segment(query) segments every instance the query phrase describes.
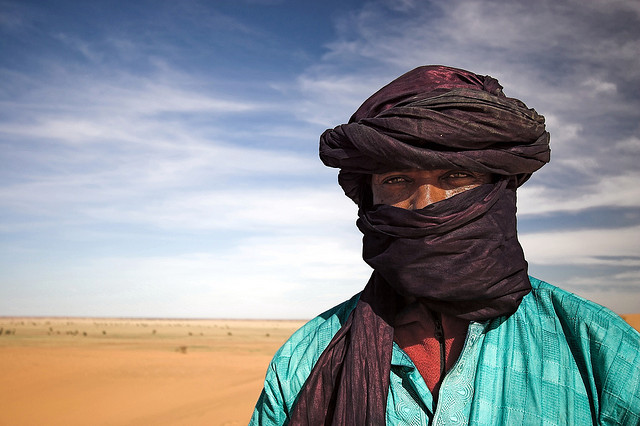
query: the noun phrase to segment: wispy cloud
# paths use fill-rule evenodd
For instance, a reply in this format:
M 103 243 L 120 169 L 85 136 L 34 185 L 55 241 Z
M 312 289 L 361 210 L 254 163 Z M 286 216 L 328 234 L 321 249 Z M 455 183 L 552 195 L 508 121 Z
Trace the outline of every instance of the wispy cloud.
M 526 185 L 518 191 L 518 207 L 520 215 L 529 215 L 563 211 L 575 211 L 589 209 L 596 207 L 606 207 L 610 208 L 621 207 L 640 207 L 640 173 L 632 171 L 619 176 L 604 176 L 601 180 L 596 180 L 587 187 L 583 186 L 574 189 L 566 188 L 559 189 L 540 185 Z
M 634 303 L 638 300 L 640 289 L 637 284 L 640 279 L 640 269 L 633 270 L 609 275 L 600 275 L 584 277 L 578 277 L 572 278 L 566 281 L 565 285 L 571 288 L 576 288 L 583 291 L 588 290 L 598 290 L 612 292 L 622 290 L 628 293 L 634 293 L 630 299 L 630 303 Z M 637 305 L 633 306 L 628 312 L 637 312 Z
M 639 207 L 640 148 L 640 100 L 636 89 L 640 81 L 640 10 L 636 2 L 568 1 L 541 3 L 455 0 L 442 3 L 407 1 L 397 8 L 393 2 L 379 1 L 368 3 L 356 12 L 342 17 L 337 24 L 337 39 L 327 45 L 329 52 L 299 80 L 307 91 L 308 103 L 330 107 L 334 101 L 343 117 L 319 116 L 320 120 L 332 120 L 331 125 L 343 122 L 372 91 L 363 94 L 352 81 L 360 81 L 377 88 L 408 69 L 425 64 L 452 65 L 497 77 L 505 87 L 506 95 L 520 98 L 546 116 L 548 129 L 551 133 L 552 161 L 519 190 L 519 214 L 521 218 L 535 218 L 541 225 L 545 218 L 558 221 L 558 226 L 548 225 L 554 231 L 520 234 L 528 257 L 532 264 L 566 268 L 561 283 L 623 309 L 623 303 L 598 293 L 581 277 L 596 276 L 603 283 L 619 283 L 622 288 L 640 288 L 638 277 L 626 269 L 638 267 L 640 228 L 627 223 L 600 228 L 589 220 L 587 212 L 599 211 L 598 216 L 624 208 L 630 209 Z M 580 229 L 563 230 L 560 224 L 583 211 Z M 330 91 L 308 90 L 333 86 L 341 95 L 333 99 Z M 637 292 L 633 291 L 629 300 L 637 300 Z
M 287 186 L 301 186 L 311 170 L 323 170 L 315 159 L 287 149 L 264 148 L 258 144 L 238 145 L 236 131 L 251 114 L 274 110 L 273 106 L 247 99 L 218 96 L 215 92 L 198 90 L 205 82 L 198 83 L 192 78 L 182 78 L 173 86 L 157 81 L 169 79 L 166 74 L 158 77 L 120 76 L 99 81 L 81 76 L 67 75 L 72 83 L 52 87 L 46 80 L 18 99 L 4 102 L 8 112 L 0 122 L 0 134 L 4 143 L 3 158 L 8 162 L 2 174 L 5 178 L 0 190 L 3 207 L 16 214 L 41 214 L 48 217 L 69 215 L 69 211 L 96 219 L 119 215 L 122 222 L 134 217 L 136 224 L 149 213 L 148 223 L 158 219 L 158 215 L 149 214 L 156 208 L 163 212 L 161 222 L 170 223 L 167 212 L 174 211 L 183 218 L 185 209 L 204 215 L 202 200 L 211 199 L 208 205 L 231 208 L 230 201 L 240 197 L 223 188 L 243 188 L 251 183 L 242 179 L 256 179 L 263 188 L 266 180 L 287 180 Z M 267 125 L 264 132 L 271 138 L 299 132 L 294 126 L 284 128 L 277 131 Z M 243 197 L 258 200 L 257 191 L 248 190 Z M 259 130 L 255 129 L 247 137 L 260 138 Z M 244 203 L 238 201 L 233 208 L 242 209 Z M 278 193 L 271 203 L 278 203 Z
M 443 3 L 405 2 L 400 10 L 385 0 L 369 3 L 356 13 L 343 17 L 338 24 L 338 39 L 328 46 L 330 50 L 321 63 L 312 68 L 302 80 L 305 88 L 332 87 L 339 91 L 338 105 L 357 105 L 365 98 L 348 83 L 360 79 L 369 83 L 384 80 L 377 87 L 412 67 L 428 63 L 443 63 L 493 75 L 501 81 L 508 95 L 519 97 L 545 115 L 552 135 L 552 162 L 527 185 L 541 184 L 553 200 L 583 200 L 574 203 L 573 208 L 587 208 L 597 205 L 635 205 L 634 197 L 640 158 L 636 148 L 640 130 L 637 125 L 640 99 L 626 88 L 636 87 L 640 76 L 640 19 L 634 2 L 549 2 L 533 5 L 524 1 L 511 2 L 455 0 Z M 331 91 L 310 90 L 308 102 L 329 106 Z M 552 207 L 536 198 L 524 211 L 531 212 Z M 360 65 L 351 68 L 344 63 Z
M 269 237 L 252 237 L 227 246 L 224 251 L 193 253 L 183 255 L 155 256 L 97 257 L 76 264 L 50 265 L 19 273 L 27 283 L 20 287 L 7 289 L 13 299 L 21 300 L 23 312 L 38 309 L 45 315 L 113 315 L 113 306 L 117 307 L 119 315 L 131 316 L 148 315 L 149 305 L 154 307 L 153 315 L 175 317 L 203 317 L 308 318 L 337 303 L 347 295 L 358 293 L 371 271 L 359 258 L 359 244 L 352 238 L 342 241 L 335 238 L 316 235 L 313 240 L 306 240 L 297 236 Z M 4 306 L 3 314 L 14 314 L 12 306 Z M 42 291 L 49 293 L 46 304 L 41 303 Z M 4 273 L 11 276 L 14 268 L 10 265 Z M 290 308 L 283 309 L 283 299 Z
M 143 8 L 114 8 L 99 2 L 93 5 L 105 13 L 86 15 L 86 20 L 68 19 L 64 8 L 8 2 L 0 10 L 0 30 L 8 53 L 0 61 L 0 181 L 2 311 L 28 306 L 34 314 L 59 305 L 59 314 L 80 312 L 83 306 L 116 307 L 124 314 L 163 315 L 308 317 L 351 295 L 365 284 L 369 271 L 360 258 L 360 235 L 353 225 L 357 210 L 336 185 L 335 170 L 325 170 L 317 158 L 317 140 L 322 129 L 344 123 L 365 98 L 392 79 L 418 65 L 437 63 L 461 67 L 499 78 L 508 96 L 517 96 L 546 116 L 552 136 L 552 161 L 519 191 L 519 215 L 527 220 L 555 220 L 553 232 L 523 232 L 522 237 L 530 262 L 548 268 L 567 266 L 564 282 L 573 288 L 600 291 L 586 276 L 619 284 L 623 295 L 636 294 L 640 230 L 635 219 L 605 229 L 591 220 L 588 212 L 614 210 L 619 214 L 639 208 L 640 150 L 640 97 L 640 6 L 631 0 L 602 0 L 545 2 L 452 0 L 445 2 L 373 0 L 325 17 L 328 38 L 297 44 L 298 35 L 282 32 L 275 26 L 261 26 L 256 12 L 222 13 L 216 5 L 187 2 Z M 582 212 L 580 227 L 563 228 L 561 219 Z M 301 15 L 282 19 L 311 19 Z
M 544 264 L 559 264 L 570 265 L 574 264 L 591 265 L 611 265 L 640 267 L 640 241 L 637 237 L 640 232 L 639 226 L 614 229 L 597 229 L 560 232 L 520 234 L 519 238 L 524 248 L 528 260 L 533 263 Z

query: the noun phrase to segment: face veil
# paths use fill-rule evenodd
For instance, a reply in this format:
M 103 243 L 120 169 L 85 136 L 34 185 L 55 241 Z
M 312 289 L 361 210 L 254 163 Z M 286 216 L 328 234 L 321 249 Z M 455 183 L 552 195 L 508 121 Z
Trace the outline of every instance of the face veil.
M 481 321 L 515 312 L 523 296 L 531 290 L 527 275 L 527 264 L 516 234 L 514 181 L 509 179 L 500 179 L 497 183 L 483 185 L 430 205 L 420 210 L 409 210 L 380 204 L 369 209 L 361 208 L 357 225 L 363 233 L 363 258 L 398 295 L 417 298 L 431 309 L 467 320 Z

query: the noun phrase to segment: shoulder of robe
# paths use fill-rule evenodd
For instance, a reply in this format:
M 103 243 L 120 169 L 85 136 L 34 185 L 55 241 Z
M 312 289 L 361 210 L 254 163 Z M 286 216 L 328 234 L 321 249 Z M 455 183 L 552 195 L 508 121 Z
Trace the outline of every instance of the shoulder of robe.
M 561 336 L 581 373 L 591 390 L 598 421 L 603 424 L 640 424 L 640 333 L 632 327 L 618 315 L 609 309 L 545 282 L 531 278 L 533 291 L 523 299 L 531 325 L 535 323 L 543 346 L 553 342 L 558 343 Z M 535 315 L 536 319 L 530 318 Z
M 529 313 L 548 321 L 552 319 L 560 322 L 563 331 L 569 339 L 587 339 L 604 342 L 611 339 L 610 333 L 618 333 L 628 337 L 629 341 L 640 345 L 640 334 L 617 314 L 605 307 L 543 281 L 530 277 L 532 288 L 532 294 L 524 298 L 522 302 L 528 305 Z
M 304 384 L 315 364 L 334 336 L 344 323 L 358 302 L 360 293 L 350 299 L 321 314 L 308 322 L 295 332 L 274 355 L 267 372 L 266 383 L 281 395 L 285 406 L 289 408 L 293 405 L 298 393 Z

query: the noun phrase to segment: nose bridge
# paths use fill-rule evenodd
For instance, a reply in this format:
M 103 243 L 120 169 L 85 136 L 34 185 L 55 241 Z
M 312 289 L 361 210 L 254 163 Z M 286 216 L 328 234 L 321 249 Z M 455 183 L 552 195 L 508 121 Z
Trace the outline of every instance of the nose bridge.
M 432 182 L 422 182 L 416 189 L 413 195 L 412 204 L 415 210 L 421 209 L 429 205 L 447 198 L 445 190 L 437 186 Z

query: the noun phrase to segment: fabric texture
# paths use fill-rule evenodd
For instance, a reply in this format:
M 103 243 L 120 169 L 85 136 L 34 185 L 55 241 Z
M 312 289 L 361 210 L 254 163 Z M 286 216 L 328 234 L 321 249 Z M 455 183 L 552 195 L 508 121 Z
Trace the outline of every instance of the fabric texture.
M 446 314 L 437 314 L 430 310 L 418 300 L 405 306 L 396 316 L 394 328 L 394 342 L 409 356 L 420 373 L 432 394 L 436 397 L 441 381 L 459 357 L 466 338 L 469 322 Z
M 442 383 L 438 406 L 434 409 L 431 393 L 410 358 L 397 345 L 393 345 L 385 421 L 387 425 L 410 424 L 434 425 L 563 424 L 640 425 L 640 334 L 609 310 L 532 277 L 533 290 L 523 300 L 513 315 L 470 324 L 462 354 Z M 291 336 L 274 357 L 267 371 L 264 388 L 250 421 L 250 425 L 275 425 L 292 424 L 290 416 L 298 395 L 320 355 L 350 315 L 359 300 L 356 296 L 350 300 L 312 320 Z
M 502 179 L 496 184 L 486 184 L 430 205 L 420 210 L 410 210 L 384 205 L 377 205 L 370 209 L 362 209 L 357 224 L 363 235 L 363 258 L 375 271 L 374 275 L 380 275 L 399 295 L 416 297 L 434 311 L 456 316 L 462 319 L 479 321 L 515 312 L 523 296 L 531 290 L 527 275 L 527 263 L 517 238 L 515 210 L 515 186 L 508 187 L 509 180 Z
M 298 403 L 291 418 L 292 424 L 318 425 L 323 424 L 356 425 L 375 425 L 384 424 L 389 377 L 388 373 L 392 355 L 393 329 L 390 325 L 396 310 L 396 294 L 383 282 L 376 284 L 375 273 L 364 290 L 353 312 L 348 318 L 323 353 L 298 398 Z M 388 350 L 372 350 L 372 346 L 377 346 L 375 342 L 388 342 Z M 355 405 L 353 399 L 356 394 L 361 401 L 361 405 Z M 382 299 L 387 303 L 376 303 Z
M 325 132 L 320 139 L 320 157 L 326 165 L 340 168 L 339 181 L 347 194 L 360 204 L 358 226 L 365 234 L 363 255 L 374 271 L 354 311 L 322 355 L 301 392 L 291 421 L 297 424 L 380 424 L 385 414 L 393 336 L 393 322 L 398 304 L 398 295 L 421 298 L 434 310 L 471 320 L 482 320 L 514 312 L 530 287 L 523 253 L 516 236 L 515 215 L 515 188 L 549 160 L 548 134 L 545 130 L 544 118 L 518 100 L 505 97 L 496 79 L 449 67 L 429 66 L 415 69 L 393 81 L 364 102 L 348 123 Z M 496 182 L 459 194 L 420 211 L 409 212 L 393 207 L 372 206 L 370 197 L 370 173 L 408 169 L 466 169 L 498 175 Z
M 367 202 L 369 174 L 406 169 L 443 169 L 460 168 L 506 176 L 515 176 L 518 187 L 535 171 L 548 162 L 550 157 L 549 134 L 545 130 L 545 118 L 519 100 L 505 96 L 497 80 L 489 76 L 480 76 L 468 71 L 442 66 L 423 66 L 408 72 L 381 89 L 364 102 L 347 123 L 325 131 L 320 138 L 320 159 L 329 167 L 340 168 L 339 182 L 347 195 L 360 205 Z

